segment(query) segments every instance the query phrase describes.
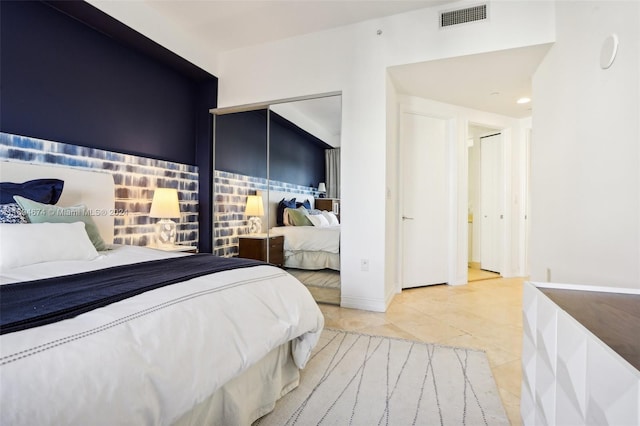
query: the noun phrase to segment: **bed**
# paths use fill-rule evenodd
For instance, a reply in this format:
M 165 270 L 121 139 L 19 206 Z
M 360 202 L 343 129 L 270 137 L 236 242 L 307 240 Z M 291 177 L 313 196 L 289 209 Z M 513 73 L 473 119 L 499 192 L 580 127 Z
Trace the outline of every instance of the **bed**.
M 307 289 L 285 271 L 260 262 L 225 259 L 225 268 L 212 267 L 221 258 L 208 254 L 171 253 L 142 247 L 112 245 L 85 258 L 65 255 L 81 246 L 88 253 L 86 225 L 76 222 L 67 224 L 0 224 L 2 263 L 0 270 L 1 304 L 11 307 L 12 303 L 32 317 L 25 320 L 13 318 L 13 309 L 2 309 L 0 335 L 0 424 L 155 424 L 221 424 L 248 425 L 273 409 L 277 400 L 296 386 L 325 321 Z M 0 182 L 19 182 L 42 177 L 64 179 L 64 188 L 57 205 L 85 202 L 89 208 L 108 209 L 113 207 L 113 180 L 109 174 L 21 164 L 1 163 Z M 26 230 L 37 229 L 40 246 L 34 246 L 41 256 L 37 262 L 25 261 L 18 243 L 9 251 L 6 245 Z M 47 310 L 50 299 L 64 305 L 87 286 L 92 300 L 78 306 Z M 95 217 L 96 227 L 105 241 L 113 241 L 113 218 Z M 113 289 L 121 284 L 128 289 L 127 298 L 113 299 Z M 38 302 L 23 310 L 22 297 L 28 292 Z M 40 301 L 49 291 L 57 293 L 40 306 Z M 64 232 L 64 236 L 51 243 L 56 232 Z M 157 277 L 171 283 L 150 284 Z M 144 291 L 131 287 L 139 280 Z
M 269 234 L 273 236 L 284 235 L 284 267 L 311 270 L 330 269 L 340 271 L 340 226 L 333 214 L 334 222 L 321 226 L 312 224 L 305 226 L 291 226 L 286 219 L 281 219 L 284 211 L 282 202 L 294 200 L 288 209 L 294 208 L 293 206 L 305 208 L 309 211 L 314 211 L 314 198 L 308 195 L 285 192 L 270 191 L 269 196 L 262 199 L 268 199 L 268 205 L 264 210 L 268 211 L 269 227 Z

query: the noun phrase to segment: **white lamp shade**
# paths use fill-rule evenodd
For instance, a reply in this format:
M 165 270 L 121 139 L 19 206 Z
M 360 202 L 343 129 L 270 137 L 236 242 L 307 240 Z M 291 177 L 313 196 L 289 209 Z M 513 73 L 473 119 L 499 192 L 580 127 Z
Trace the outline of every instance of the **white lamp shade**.
M 150 211 L 150 217 L 155 218 L 180 218 L 180 211 L 177 190 L 172 188 L 157 188 L 154 192 L 153 200 Z
M 247 198 L 245 213 L 248 216 L 264 216 L 264 210 L 262 198 L 260 195 L 249 195 Z
M 326 192 L 326 186 L 324 182 L 320 182 L 318 186 L 318 192 Z

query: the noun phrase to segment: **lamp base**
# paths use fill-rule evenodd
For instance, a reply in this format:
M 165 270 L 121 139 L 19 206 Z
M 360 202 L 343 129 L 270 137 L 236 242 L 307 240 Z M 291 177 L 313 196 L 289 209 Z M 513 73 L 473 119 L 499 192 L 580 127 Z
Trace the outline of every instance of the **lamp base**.
M 252 217 L 249 219 L 248 230 L 249 234 L 252 234 L 261 233 L 261 219 L 258 217 Z
M 156 223 L 156 242 L 157 246 L 162 247 L 173 247 L 175 244 L 177 232 L 176 229 L 176 223 L 169 219 L 162 219 Z

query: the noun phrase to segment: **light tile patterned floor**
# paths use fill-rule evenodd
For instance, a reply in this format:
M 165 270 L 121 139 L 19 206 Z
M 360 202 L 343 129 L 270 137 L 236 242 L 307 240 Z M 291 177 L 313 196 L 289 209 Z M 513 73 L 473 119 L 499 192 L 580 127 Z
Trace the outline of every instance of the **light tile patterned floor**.
M 506 410 L 512 425 L 520 425 L 519 403 L 520 398 L 522 334 L 522 290 L 523 278 L 500 278 L 472 282 L 462 286 L 452 286 L 442 285 L 406 290 L 396 296 L 386 313 L 376 313 L 320 304 L 320 308 L 324 314 L 327 327 L 456 346 L 476 348 L 486 352 Z

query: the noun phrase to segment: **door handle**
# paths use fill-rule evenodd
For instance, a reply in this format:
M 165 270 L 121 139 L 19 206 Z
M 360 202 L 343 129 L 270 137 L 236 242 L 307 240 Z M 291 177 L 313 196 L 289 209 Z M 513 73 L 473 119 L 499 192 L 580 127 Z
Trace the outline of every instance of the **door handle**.
M 404 220 L 414 220 L 414 218 L 412 217 L 408 217 L 403 215 L 402 218 Z

